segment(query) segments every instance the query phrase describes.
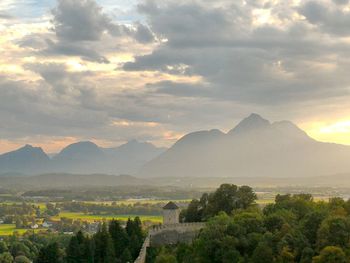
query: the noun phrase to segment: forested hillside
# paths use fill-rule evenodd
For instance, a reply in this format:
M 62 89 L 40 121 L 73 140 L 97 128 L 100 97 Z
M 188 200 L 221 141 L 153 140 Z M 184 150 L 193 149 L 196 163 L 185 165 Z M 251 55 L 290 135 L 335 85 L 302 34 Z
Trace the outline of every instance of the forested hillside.
M 339 198 L 333 198 L 326 202 L 315 202 L 310 194 L 286 195 L 277 195 L 274 203 L 261 208 L 253 204 L 254 195 L 248 194 L 242 199 L 242 189 L 232 185 L 223 185 L 214 193 L 208 195 L 204 194 L 200 200 L 193 200 L 186 211 L 182 212 L 183 220 L 188 222 L 199 221 L 206 221 L 207 225 L 191 245 L 181 244 L 174 246 L 153 249 L 150 253 L 148 262 L 209 263 L 235 262 L 244 263 L 280 263 L 284 262 L 317 263 L 342 263 L 349 262 L 350 254 L 350 202 Z M 249 193 L 249 188 L 245 188 Z

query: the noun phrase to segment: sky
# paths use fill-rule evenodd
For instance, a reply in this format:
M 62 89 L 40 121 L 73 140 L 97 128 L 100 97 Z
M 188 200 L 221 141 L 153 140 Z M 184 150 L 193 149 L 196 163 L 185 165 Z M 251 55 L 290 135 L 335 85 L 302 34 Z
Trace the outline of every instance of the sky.
M 350 4 L 348 0 L 236 0 L 48 0 L 0 0 L 0 152 L 6 152 L 28 144 L 42 147 L 46 152 L 53 153 L 73 142 L 89 140 L 105 147 L 116 146 L 133 139 L 151 142 L 158 146 L 169 146 L 186 133 L 216 128 L 226 131 L 232 128 L 243 118 L 255 112 L 272 121 L 289 120 L 294 122 L 312 137 L 321 141 L 350 144 Z

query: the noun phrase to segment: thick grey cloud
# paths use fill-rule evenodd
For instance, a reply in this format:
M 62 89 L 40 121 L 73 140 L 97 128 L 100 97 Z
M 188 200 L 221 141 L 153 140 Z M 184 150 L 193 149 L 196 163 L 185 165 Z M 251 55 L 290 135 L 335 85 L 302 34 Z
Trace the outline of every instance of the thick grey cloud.
M 134 33 L 134 37 L 138 42 L 143 43 L 150 43 L 154 41 L 155 39 L 153 34 L 148 27 L 140 23 L 137 23 L 136 25 L 136 29 Z
M 345 5 L 349 3 L 349 0 L 333 0 L 334 3 L 341 5 Z
M 42 135 L 65 135 L 69 133 L 72 135 L 78 131 L 94 125 L 101 125 L 105 119 L 98 112 L 90 111 L 80 111 L 77 103 L 72 99 L 68 100 L 59 95 L 51 91 L 50 87 L 44 83 L 34 83 L 22 81 L 15 81 L 9 80 L 3 75 L 0 82 L 0 106 L 1 132 L 0 137 L 11 139 Z
M 110 125 L 113 119 L 133 116 L 136 119 L 144 119 L 151 110 L 147 109 L 142 113 L 132 106 L 137 95 L 133 97 L 123 93 L 110 97 L 99 93 L 95 83 L 91 81 L 92 72 L 74 73 L 68 72 L 64 65 L 51 63 L 52 64 L 27 64 L 26 68 L 37 73 L 43 79 L 38 81 L 14 81 L 4 76 L 0 76 L 0 138 L 15 140 L 19 138 L 31 138 L 35 136 L 71 136 L 80 138 L 122 141 L 132 138 L 144 139 L 153 137 L 151 131 L 120 127 L 114 127 Z
M 209 97 L 220 100 L 228 100 L 243 103 L 251 103 L 263 105 L 294 103 L 298 101 L 316 100 L 328 97 L 336 97 L 349 94 L 348 86 L 350 82 L 350 77 L 343 68 L 348 66 L 348 60 L 340 59 L 345 54 L 349 54 L 349 50 L 338 39 L 333 40 L 324 36 L 322 29 L 314 26 L 321 22 L 320 27 L 327 23 L 324 6 L 315 2 L 309 2 L 300 9 L 302 14 L 309 17 L 308 21 L 293 18 L 293 9 L 288 1 L 281 1 L 276 4 L 262 5 L 260 1 L 249 1 L 246 5 L 229 1 L 223 1 L 219 6 L 203 1 L 175 1 L 170 0 L 161 2 L 155 1 L 144 1 L 139 6 L 139 10 L 147 16 L 151 29 L 158 37 L 167 40 L 150 54 L 137 57 L 135 61 L 124 64 L 124 70 L 134 71 L 151 70 L 187 76 L 200 76 L 204 78 L 205 84 L 203 88 L 195 88 L 190 84 L 185 87 L 183 83 L 169 83 L 165 89 L 164 82 L 157 84 L 159 92 L 180 96 Z M 273 10 L 275 15 L 274 19 L 281 19 L 280 15 L 284 12 L 288 15 L 282 19 L 283 26 L 271 24 L 254 25 L 252 11 L 256 6 Z M 343 17 L 339 17 L 340 22 L 334 17 L 340 10 L 334 4 L 330 20 L 348 30 L 347 14 L 343 13 Z
M 214 8 L 208 4 L 206 7 L 191 2 L 187 4 L 180 1 L 165 1 L 161 5 L 156 5 L 154 1 L 148 1 L 138 6 L 140 12 L 145 13 L 148 17 L 152 30 L 157 33 L 160 38 L 164 38 L 168 40 L 169 45 L 177 47 L 188 46 L 193 46 L 197 47 L 215 45 L 226 41 L 231 41 L 234 34 L 237 30 L 242 29 L 240 24 L 233 22 L 237 19 L 240 19 L 238 12 L 234 6 L 228 13 L 222 8 Z M 226 34 L 230 32 L 230 36 Z
M 199 99 L 193 104 L 191 98 L 186 99 L 175 97 L 171 94 L 157 92 L 153 91 L 154 87 L 149 87 L 145 90 L 116 91 L 106 92 L 110 89 L 101 90 L 103 86 L 112 87 L 116 85 L 113 80 L 109 81 L 94 81 L 94 72 L 69 72 L 65 65 L 54 63 L 42 63 L 40 64 L 27 64 L 25 68 L 36 73 L 42 78 L 37 81 L 14 81 L 4 76 L 0 76 L 0 134 L 0 138 L 15 140 L 21 138 L 31 138 L 35 136 L 69 136 L 88 139 L 94 138 L 104 140 L 123 141 L 135 138 L 148 141 L 156 140 L 163 140 L 163 132 L 169 130 L 180 133 L 191 130 L 195 130 L 199 127 L 211 128 L 232 116 L 232 111 L 239 112 L 239 107 L 231 102 L 229 106 L 224 103 L 216 104 L 207 99 Z M 113 121 L 125 120 L 131 123 L 130 125 L 113 125 Z M 162 126 L 146 126 L 147 122 L 157 122 Z
M 55 42 L 51 40 L 49 40 L 45 43 L 47 43 L 47 47 L 43 50 L 41 51 L 42 55 L 51 56 L 80 56 L 82 59 L 99 63 L 109 63 L 109 60 L 104 56 L 100 54 L 95 50 L 94 45 L 87 43 L 82 44 L 82 43 L 59 42 Z
M 203 85 L 199 85 L 187 83 L 178 83 L 170 81 L 164 81 L 153 84 L 148 84 L 147 87 L 152 90 L 150 91 L 156 93 L 165 94 L 182 97 L 201 97 L 205 96 L 209 98 L 213 95 L 211 90 Z
M 44 50 L 44 55 L 80 56 L 82 59 L 102 63 L 109 63 L 108 58 L 104 55 L 105 49 L 101 48 L 101 44 L 108 37 L 109 42 L 113 41 L 117 42 L 125 38 L 133 39 L 144 44 L 153 42 L 155 40 L 153 34 L 147 26 L 137 22 L 133 25 L 126 25 L 113 21 L 111 17 L 104 13 L 101 7 L 93 0 L 84 0 L 80 1 L 72 0 L 58 0 L 58 4 L 56 8 L 52 10 L 53 17 L 52 21 L 53 27 L 53 31 L 56 35 L 57 40 L 51 39 L 47 40 L 47 46 Z
M 93 0 L 83 0 L 79 1 L 73 0 L 58 0 L 58 6 L 53 11 L 54 18 L 53 19 L 54 30 L 58 38 L 67 41 L 95 41 L 100 40 L 103 34 L 107 33 L 118 36 L 123 34 L 129 31 L 127 27 L 122 25 L 118 25 L 112 22 L 112 21 L 107 15 L 102 12 L 102 8 Z
M 47 46 L 43 51 L 44 55 L 51 55 L 55 56 L 59 55 L 68 56 L 79 56 L 83 59 L 100 63 L 109 63 L 108 59 L 100 53 L 104 51 L 98 49 L 98 43 L 104 35 L 109 35 L 117 37 L 121 37 L 129 33 L 130 31 L 126 26 L 113 23 L 110 17 L 103 13 L 102 8 L 93 0 L 84 0 L 80 1 L 70 0 L 58 0 L 58 4 L 56 8 L 52 10 L 53 17 L 52 21 L 53 25 L 53 30 L 57 36 L 57 40 L 48 39 Z
M 109 60 L 103 55 L 99 53 L 99 49 L 97 44 L 92 42 L 86 42 L 82 43 L 78 42 L 62 41 L 53 40 L 50 35 L 46 34 L 33 34 L 26 36 L 18 41 L 17 42 L 18 45 L 23 48 L 30 48 L 35 56 L 51 57 L 68 56 L 79 56 L 84 60 L 99 63 L 109 63 Z
M 176 103 L 161 99 L 159 95 L 152 96 L 142 91 L 114 91 L 108 92 L 109 89 L 101 90 L 103 86 L 115 87 L 114 80 L 106 81 L 94 81 L 94 72 L 69 72 L 65 64 L 49 63 L 26 64 L 25 68 L 36 73 L 42 79 L 35 81 L 12 81 L 6 75 L 0 76 L 0 137 L 12 140 L 37 136 L 65 136 L 89 139 L 93 138 L 120 142 L 135 138 L 141 140 L 149 141 L 162 139 L 162 128 L 143 125 L 142 123 L 152 122 L 169 123 L 169 116 L 181 115 L 180 109 L 185 110 L 188 103 Z M 113 125 L 113 122 L 118 120 L 136 123 L 129 125 Z
M 73 94 L 80 96 L 80 91 L 89 88 L 83 80 L 83 77 L 92 73 L 87 72 L 81 73 L 70 73 L 64 64 L 50 63 L 46 63 L 42 64 L 29 64 L 25 65 L 25 68 L 34 72 L 41 76 L 45 83 L 46 84 L 50 85 L 55 94 L 66 94 L 70 92 Z
M 348 11 L 344 11 L 340 6 L 332 6 L 331 4 L 317 1 L 307 1 L 300 9 L 300 13 L 305 16 L 308 21 L 312 24 L 319 26 L 321 30 L 333 35 L 341 35 L 348 36 L 350 33 L 350 14 Z M 345 4 L 349 1 L 341 1 L 333 1 L 339 4 Z

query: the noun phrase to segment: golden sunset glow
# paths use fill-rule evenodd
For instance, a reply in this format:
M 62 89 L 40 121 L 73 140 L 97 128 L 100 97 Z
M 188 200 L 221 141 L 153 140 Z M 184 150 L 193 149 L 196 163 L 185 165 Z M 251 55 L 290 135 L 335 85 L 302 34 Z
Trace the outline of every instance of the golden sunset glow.
M 334 123 L 326 122 L 306 123 L 302 125 L 305 129 L 308 134 L 313 138 L 320 141 L 327 142 L 342 144 L 350 145 L 350 121 L 346 120 L 340 120 Z
M 49 138 L 39 137 L 34 140 L 32 144 L 36 146 L 36 147 L 40 147 L 44 149 L 47 153 L 56 153 L 58 152 L 65 147 L 70 144 L 78 142 L 79 140 L 78 138 L 68 137 L 61 138 L 55 137 Z M 1 150 L 0 154 L 1 153 L 3 153 L 8 152 L 21 147 L 28 142 L 27 141 L 26 139 L 22 139 L 24 140 L 14 141 L 0 140 Z

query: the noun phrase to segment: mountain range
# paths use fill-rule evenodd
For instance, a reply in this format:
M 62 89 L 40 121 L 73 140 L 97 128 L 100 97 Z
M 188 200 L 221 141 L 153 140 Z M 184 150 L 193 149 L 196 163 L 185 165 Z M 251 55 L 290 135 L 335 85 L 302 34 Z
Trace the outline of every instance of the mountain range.
M 256 114 L 252 114 L 243 120 L 234 128 L 226 133 L 216 130 L 194 132 L 184 136 L 166 151 L 146 164 L 137 175 L 144 178 L 157 177 L 200 177 L 204 178 L 217 177 L 228 177 L 293 178 L 297 177 L 302 178 L 335 174 L 345 174 L 350 172 L 350 146 L 320 142 L 309 137 L 305 132 L 289 121 L 271 122 Z
M 0 155 L 0 174 L 7 175 L 57 173 L 92 174 L 128 174 L 135 175 L 141 178 L 191 178 L 196 177 L 211 178 L 307 178 L 325 176 L 336 174 L 350 174 L 350 146 L 320 142 L 313 139 L 293 123 L 288 121 L 271 122 L 256 114 L 252 114 L 226 133 L 216 129 L 212 130 L 194 132 L 186 135 L 180 139 L 169 149 L 158 148 L 149 143 L 142 143 L 134 140 L 115 148 L 102 148 L 91 142 L 79 142 L 68 146 L 59 153 L 50 158 L 42 149 L 27 145 L 18 150 Z
M 0 174 L 7 175 L 15 175 L 22 174 L 27 175 L 49 173 L 65 173 L 88 174 L 98 173 L 113 174 L 135 174 L 143 165 L 157 156 L 165 150 L 164 148 L 158 148 L 151 144 L 134 140 L 115 148 L 102 148 L 91 142 L 80 142 L 69 145 L 60 152 L 51 158 L 40 148 L 27 145 L 15 151 L 0 155 Z

